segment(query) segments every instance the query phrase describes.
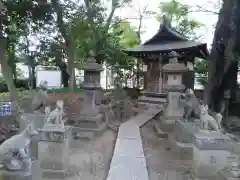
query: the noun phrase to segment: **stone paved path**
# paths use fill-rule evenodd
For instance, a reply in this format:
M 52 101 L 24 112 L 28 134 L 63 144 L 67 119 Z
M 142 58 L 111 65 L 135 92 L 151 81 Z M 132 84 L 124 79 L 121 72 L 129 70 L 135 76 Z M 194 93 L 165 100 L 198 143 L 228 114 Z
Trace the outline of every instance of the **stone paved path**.
M 119 128 L 118 135 L 110 167 L 108 175 L 107 180 L 148 180 L 148 173 L 142 143 L 140 132 L 140 127 L 159 113 L 161 112 L 161 108 L 154 106 L 145 111 L 137 116 L 133 117 L 128 121 L 122 124 Z

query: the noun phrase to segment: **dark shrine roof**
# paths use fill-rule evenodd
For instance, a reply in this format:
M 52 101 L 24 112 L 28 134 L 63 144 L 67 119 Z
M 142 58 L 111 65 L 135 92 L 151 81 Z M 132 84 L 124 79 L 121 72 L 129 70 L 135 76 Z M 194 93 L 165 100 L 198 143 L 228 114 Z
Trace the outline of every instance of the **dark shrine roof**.
M 123 51 L 131 56 L 140 57 L 142 57 L 150 55 L 167 55 L 170 51 L 175 51 L 181 55 L 182 54 L 191 54 L 198 57 L 206 59 L 206 58 L 209 54 L 208 50 L 207 49 L 207 44 L 190 40 L 189 40 L 178 32 L 173 28 L 172 28 L 170 24 L 165 17 L 163 17 L 163 21 L 160 26 L 159 31 L 150 39 L 143 44 L 140 45 L 134 48 L 130 48 Z

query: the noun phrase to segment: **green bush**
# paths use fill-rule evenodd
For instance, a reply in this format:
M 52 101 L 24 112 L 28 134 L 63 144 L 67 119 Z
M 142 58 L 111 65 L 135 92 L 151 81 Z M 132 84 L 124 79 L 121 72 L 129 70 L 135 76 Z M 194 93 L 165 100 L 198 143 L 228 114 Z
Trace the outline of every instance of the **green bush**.
M 138 98 L 141 94 L 140 90 L 136 88 L 130 88 L 126 87 L 124 88 L 123 88 L 127 94 L 127 95 L 133 99 L 138 99 Z
M 17 79 L 15 82 L 14 80 L 16 88 L 21 91 L 26 90 L 30 89 L 28 87 L 28 81 L 27 79 L 21 80 L 23 79 Z M 5 85 L 5 81 L 4 79 L 0 79 L 0 93 L 4 92 L 8 92 L 8 89 L 6 83 Z

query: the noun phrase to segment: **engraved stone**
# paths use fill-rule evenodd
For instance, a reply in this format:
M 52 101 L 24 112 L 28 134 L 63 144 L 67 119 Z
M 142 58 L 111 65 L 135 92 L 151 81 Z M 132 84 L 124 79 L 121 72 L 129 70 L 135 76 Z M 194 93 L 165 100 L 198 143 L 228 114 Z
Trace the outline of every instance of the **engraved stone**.
M 183 116 L 183 107 L 179 105 L 180 92 L 169 92 L 168 95 L 168 105 L 166 110 L 166 114 L 164 114 L 168 117 L 176 117 L 178 119 Z
M 227 164 L 228 158 L 230 154 L 228 150 L 229 143 L 230 141 L 229 137 L 228 137 L 223 134 L 219 132 L 200 131 L 200 132 L 195 135 L 195 141 L 193 151 L 193 172 L 196 178 L 214 178 L 219 170 L 225 168 L 223 167 Z
M 38 148 L 41 173 L 43 178 L 65 178 L 67 175 L 68 168 L 69 162 L 69 156 L 68 152 L 69 142 L 69 134 L 70 136 L 69 128 L 60 128 L 63 126 L 59 126 L 48 124 L 48 125 L 44 127 L 41 131 L 41 138 L 39 142 Z

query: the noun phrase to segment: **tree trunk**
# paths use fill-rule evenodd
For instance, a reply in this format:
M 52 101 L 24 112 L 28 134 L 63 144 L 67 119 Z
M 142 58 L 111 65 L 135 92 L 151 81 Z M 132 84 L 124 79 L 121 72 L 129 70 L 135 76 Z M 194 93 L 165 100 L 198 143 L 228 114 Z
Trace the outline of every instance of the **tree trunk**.
M 240 20 L 239 16 L 240 10 L 239 0 L 224 0 L 222 7 L 220 11 L 218 20 L 216 28 L 212 45 L 212 48 L 210 56 L 209 75 L 208 80 L 207 95 L 205 99 L 205 103 L 208 103 L 211 109 L 216 112 L 220 112 L 222 102 L 224 98 L 224 91 L 230 89 L 231 91 L 233 84 L 231 79 L 235 78 L 235 73 L 230 73 L 235 69 L 236 65 L 236 60 L 233 55 L 238 52 L 240 52 L 239 41 L 240 37 L 238 35 L 240 32 Z
M 55 65 L 59 67 L 61 71 L 62 83 L 64 87 L 68 87 L 69 84 L 68 83 L 69 79 L 69 75 L 67 71 L 68 71 L 67 68 L 67 64 L 65 62 L 62 62 L 58 63 Z
M 13 81 L 12 71 L 10 66 L 8 64 L 6 54 L 5 52 L 6 48 L 6 39 L 4 37 L 0 37 L 0 60 L 2 72 L 3 75 L 9 91 L 10 93 L 10 95 L 13 101 L 13 109 L 17 111 L 20 104 L 20 99 L 16 88 Z
M 67 46 L 67 50 L 68 54 L 67 52 L 68 58 L 68 62 L 67 60 L 68 65 L 69 81 L 69 86 L 73 92 L 76 85 L 75 74 L 74 61 L 73 57 L 74 59 L 74 51 L 72 47 L 71 46 L 70 44 L 68 48 Z
M 32 77 L 31 80 L 32 88 L 35 89 L 36 89 L 36 76 L 35 69 L 35 65 L 31 67 L 32 73 L 31 72 Z
M 29 89 L 32 90 L 33 89 L 32 80 L 32 73 L 31 66 L 30 65 L 26 65 L 28 66 L 28 81 Z
M 73 47 L 73 40 L 71 39 L 71 35 L 67 26 L 64 22 L 63 20 L 64 18 L 63 12 L 63 8 L 61 5 L 59 0 L 52 0 L 53 8 L 57 15 L 57 24 L 58 28 L 62 35 L 65 41 L 65 46 L 67 53 L 68 58 L 67 56 L 68 61 L 67 62 L 68 66 L 69 80 L 69 86 L 73 92 L 74 91 L 75 83 L 76 85 L 75 78 L 74 59 L 74 51 L 75 47 Z

